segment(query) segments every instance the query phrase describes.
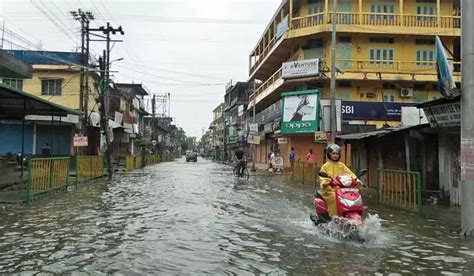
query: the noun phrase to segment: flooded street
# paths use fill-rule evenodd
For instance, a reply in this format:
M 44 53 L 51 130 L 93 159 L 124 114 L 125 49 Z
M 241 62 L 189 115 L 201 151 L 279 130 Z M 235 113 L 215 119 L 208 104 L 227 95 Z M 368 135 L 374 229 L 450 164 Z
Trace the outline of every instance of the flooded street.
M 247 181 L 234 178 L 230 167 L 201 159 L 196 163 L 188 163 L 182 160 L 150 166 L 128 174 L 116 175 L 112 183 L 102 180 L 80 186 L 77 191 L 56 194 L 36 201 L 29 207 L 18 207 L 0 211 L 0 273 L 28 272 L 66 273 L 80 271 L 95 273 L 150 274 L 252 274 L 259 273 L 282 274 L 345 274 L 356 272 L 362 274 L 391 273 L 427 275 L 457 273 L 474 274 L 474 242 L 462 240 L 448 228 L 434 221 L 397 211 L 370 207 L 369 214 L 378 214 L 369 218 L 371 241 L 365 244 L 341 241 L 318 232 L 310 220 L 312 189 L 298 184 L 288 184 L 283 181 L 284 177 L 259 172 Z

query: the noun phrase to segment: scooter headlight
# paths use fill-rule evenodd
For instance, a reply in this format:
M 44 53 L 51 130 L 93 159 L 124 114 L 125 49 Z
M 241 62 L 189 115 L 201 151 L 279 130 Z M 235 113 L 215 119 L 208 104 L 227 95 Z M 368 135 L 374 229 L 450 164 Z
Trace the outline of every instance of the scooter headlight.
M 338 198 L 341 203 L 345 206 L 349 208 L 350 208 L 354 206 L 361 206 L 363 204 L 361 196 L 354 200 L 350 200 L 340 196 Z

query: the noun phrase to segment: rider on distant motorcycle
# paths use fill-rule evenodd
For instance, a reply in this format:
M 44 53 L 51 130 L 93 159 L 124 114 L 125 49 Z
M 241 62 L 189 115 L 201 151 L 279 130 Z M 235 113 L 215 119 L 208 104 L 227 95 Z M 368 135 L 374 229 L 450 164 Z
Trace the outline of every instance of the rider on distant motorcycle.
M 343 162 L 339 161 L 341 156 L 341 148 L 336 144 L 332 144 L 327 147 L 327 157 L 328 161 L 322 166 L 320 171 L 327 173 L 332 179 L 342 174 L 350 174 L 352 177 L 357 178 L 356 176 Z M 321 177 L 320 182 L 323 197 L 328 206 L 328 211 L 331 218 L 337 214 L 336 206 L 335 189 L 329 185 L 326 185 L 331 182 L 331 178 L 325 178 Z M 362 182 L 360 187 L 362 187 Z

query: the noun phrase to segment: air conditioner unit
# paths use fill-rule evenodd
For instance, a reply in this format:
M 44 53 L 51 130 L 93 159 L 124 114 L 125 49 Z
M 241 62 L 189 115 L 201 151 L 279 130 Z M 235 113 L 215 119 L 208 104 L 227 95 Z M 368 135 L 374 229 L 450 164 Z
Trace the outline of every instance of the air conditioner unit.
M 400 94 L 401 97 L 413 97 L 413 89 L 411 88 L 402 88 Z

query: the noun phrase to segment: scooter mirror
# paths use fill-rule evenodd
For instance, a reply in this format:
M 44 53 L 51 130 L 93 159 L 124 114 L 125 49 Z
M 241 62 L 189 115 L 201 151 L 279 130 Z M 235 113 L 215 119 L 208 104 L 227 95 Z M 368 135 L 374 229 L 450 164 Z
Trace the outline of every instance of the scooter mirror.
M 321 177 L 328 178 L 330 178 L 328 174 L 324 172 L 320 172 L 317 174 Z
M 367 171 L 366 169 L 363 169 L 359 172 L 358 177 L 358 178 L 362 176 L 366 175 Z

